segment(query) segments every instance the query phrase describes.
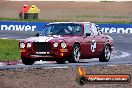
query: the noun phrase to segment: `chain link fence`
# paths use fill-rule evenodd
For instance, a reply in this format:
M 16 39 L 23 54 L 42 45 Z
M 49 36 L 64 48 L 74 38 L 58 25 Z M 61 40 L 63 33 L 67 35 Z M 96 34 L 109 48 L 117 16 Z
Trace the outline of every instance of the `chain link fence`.
M 51 20 L 55 20 L 70 21 L 83 21 L 98 22 L 125 22 L 129 23 L 132 22 L 132 13 L 125 12 L 119 13 L 121 12 L 90 12 L 86 11 L 80 12 L 82 11 L 78 12 L 74 11 L 69 12 L 65 12 L 61 11 L 63 12 L 55 12 L 53 15 L 52 11 L 50 14 L 49 12 L 47 16 L 42 16 L 45 17 L 41 19 Z

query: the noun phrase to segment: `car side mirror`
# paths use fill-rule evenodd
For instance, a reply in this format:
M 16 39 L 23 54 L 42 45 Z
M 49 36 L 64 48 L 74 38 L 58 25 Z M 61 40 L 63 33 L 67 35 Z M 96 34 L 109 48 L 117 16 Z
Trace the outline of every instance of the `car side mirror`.
M 38 36 L 41 34 L 37 33 L 35 35 L 36 37 L 40 37 Z
M 100 31 L 101 34 L 104 34 L 102 33 L 104 32 Z
M 104 33 L 100 30 L 99 29 L 99 34 L 102 35 Z
M 91 33 L 86 33 L 86 37 L 91 35 Z

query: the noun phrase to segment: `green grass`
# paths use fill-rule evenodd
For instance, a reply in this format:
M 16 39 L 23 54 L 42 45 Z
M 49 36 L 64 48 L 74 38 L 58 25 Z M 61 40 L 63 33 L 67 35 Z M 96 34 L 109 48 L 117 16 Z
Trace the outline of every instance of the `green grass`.
M 0 39 L 0 61 L 5 61 L 16 60 L 20 59 L 20 54 L 18 45 L 18 41 L 16 40 L 2 39 Z
M 81 16 L 77 16 L 77 18 L 97 18 L 98 17 L 99 18 L 101 16 L 97 15 L 79 15 Z
M 16 21 L 29 22 L 65 22 L 72 21 L 70 19 L 68 20 L 60 19 L 62 20 L 51 19 L 47 20 L 39 19 L 26 19 L 22 20 L 17 18 L 0 18 L 0 21 Z M 106 22 L 96 22 L 96 21 L 93 23 L 109 23 L 107 24 L 112 23 L 118 24 L 123 23 L 127 24 L 130 23 L 131 25 L 132 22 L 124 21 L 120 21 Z M 78 18 L 81 18 L 88 17 L 88 16 L 78 16 Z M 117 17 L 113 16 L 110 17 L 115 18 Z M 120 18 L 122 17 L 120 16 L 119 16 L 116 18 Z M 91 17 L 97 17 L 95 16 L 89 16 Z M 106 16 L 106 18 L 107 18 L 107 17 Z
M 110 24 L 132 24 L 132 22 L 122 21 L 114 21 L 112 22 L 95 22 L 93 23 L 103 24 L 101 23 Z
M 101 16 L 99 15 L 79 15 L 81 16 L 77 16 L 77 18 L 101 18 Z M 103 16 L 103 18 L 128 18 L 128 16 Z
M 115 2 L 117 1 L 105 0 L 103 0 L 101 1 L 99 2 Z
M 62 21 L 65 22 L 70 20 L 55 20 L 53 19 L 49 20 L 37 19 L 24 19 L 12 18 L 0 18 L 0 21 L 19 21 L 28 22 L 26 21 L 31 22 L 60 22 Z

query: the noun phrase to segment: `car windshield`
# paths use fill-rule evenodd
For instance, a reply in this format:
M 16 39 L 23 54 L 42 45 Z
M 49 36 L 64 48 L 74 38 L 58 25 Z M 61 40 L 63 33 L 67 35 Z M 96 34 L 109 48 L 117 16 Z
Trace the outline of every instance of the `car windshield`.
M 62 23 L 58 24 L 50 24 L 46 25 L 41 33 L 41 35 L 78 35 L 82 34 L 82 25 L 78 24 L 68 23 Z

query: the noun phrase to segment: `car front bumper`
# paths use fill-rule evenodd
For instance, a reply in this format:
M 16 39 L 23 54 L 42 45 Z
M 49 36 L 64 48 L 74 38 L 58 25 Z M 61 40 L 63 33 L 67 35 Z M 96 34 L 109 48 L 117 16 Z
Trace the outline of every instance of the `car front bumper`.
M 60 49 L 59 52 L 37 52 L 33 53 L 29 52 L 31 53 L 24 51 L 25 52 L 21 52 L 21 57 L 24 57 L 30 59 L 34 59 L 38 60 L 39 58 L 39 60 L 50 61 L 56 61 L 57 59 L 61 59 L 69 57 L 71 53 L 66 49 Z

